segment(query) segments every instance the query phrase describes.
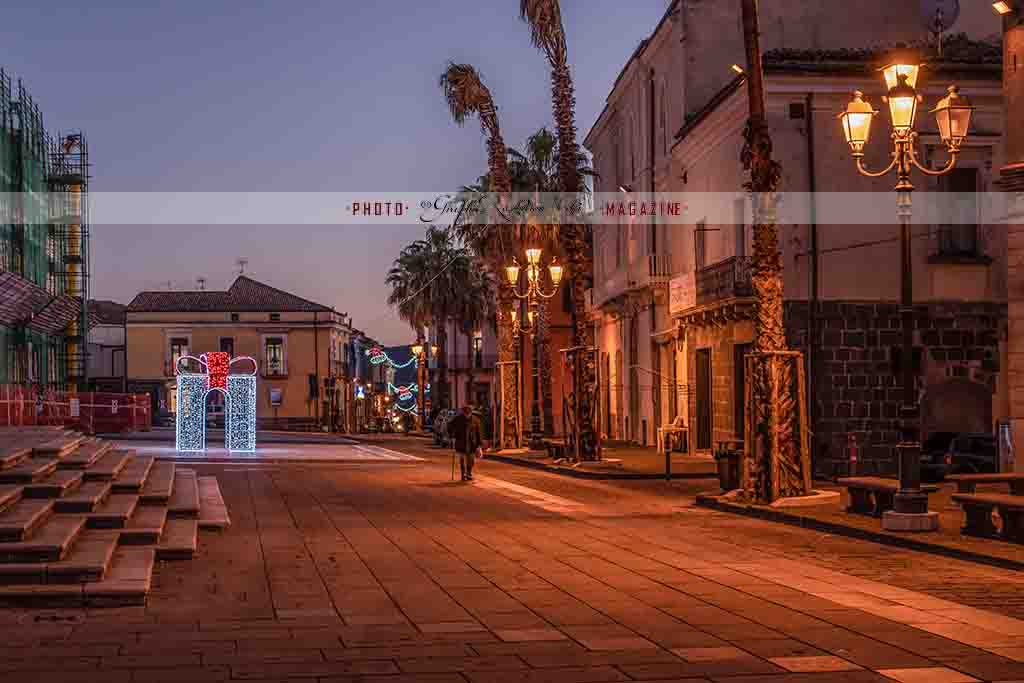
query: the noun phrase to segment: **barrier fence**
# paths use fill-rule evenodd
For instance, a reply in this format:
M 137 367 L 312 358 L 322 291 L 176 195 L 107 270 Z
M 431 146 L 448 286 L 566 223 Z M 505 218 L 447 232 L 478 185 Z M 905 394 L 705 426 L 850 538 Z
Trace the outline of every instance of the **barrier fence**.
M 0 426 L 62 426 L 91 434 L 100 433 L 119 433 L 131 431 L 149 431 L 151 424 L 151 400 L 149 394 L 132 394 L 101 392 L 79 392 L 75 393 L 15 385 L 0 385 Z

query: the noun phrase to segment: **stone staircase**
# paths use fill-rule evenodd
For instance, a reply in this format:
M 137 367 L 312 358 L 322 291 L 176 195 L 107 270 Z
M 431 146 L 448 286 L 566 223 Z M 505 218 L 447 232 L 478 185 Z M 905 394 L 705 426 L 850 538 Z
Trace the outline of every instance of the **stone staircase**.
M 199 529 L 224 529 L 231 523 L 215 477 L 199 477 L 194 470 L 176 467 L 175 463 L 136 455 L 134 451 L 114 449 L 112 443 L 52 427 L 0 428 L 0 605 L 111 606 L 144 604 L 150 588 L 155 561 L 191 559 L 196 551 Z

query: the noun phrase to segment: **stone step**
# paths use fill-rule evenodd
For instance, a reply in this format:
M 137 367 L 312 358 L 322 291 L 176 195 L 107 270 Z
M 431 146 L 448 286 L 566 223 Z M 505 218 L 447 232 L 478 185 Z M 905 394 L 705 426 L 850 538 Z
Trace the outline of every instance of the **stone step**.
M 150 590 L 155 559 L 155 549 L 149 547 L 133 546 L 118 546 L 111 563 L 102 581 L 83 584 L 83 592 L 86 605 L 96 607 L 143 605 Z
M 94 464 L 84 471 L 86 480 L 113 480 L 124 470 L 134 455 L 135 450 L 111 450 L 104 455 Z
M 96 481 L 83 483 L 79 488 L 60 498 L 55 501 L 55 508 L 58 512 L 67 513 L 86 513 L 94 511 L 109 496 L 111 489 L 111 482 Z
M 113 493 L 99 506 L 92 512 L 87 513 L 87 523 L 89 528 L 100 529 L 120 529 L 124 527 L 133 514 L 138 504 L 139 498 L 136 494 L 128 493 Z
M 178 469 L 175 473 L 173 489 L 168 505 L 168 516 L 191 517 L 197 517 L 200 510 L 199 492 L 196 471 L 187 469 Z
M 216 477 L 208 476 L 206 477 L 198 477 L 198 483 L 200 502 L 200 508 L 198 526 L 203 529 L 223 530 L 231 524 L 227 508 L 222 496 Z
M 33 531 L 43 524 L 54 513 L 54 501 L 45 499 L 29 499 L 23 498 L 0 515 L 0 543 L 20 542 L 30 537 Z
M 86 441 L 86 437 L 79 434 L 61 434 L 37 444 L 33 446 L 32 451 L 34 456 L 47 456 L 51 457 L 62 458 L 70 454 Z
M 118 492 L 128 492 L 141 493 L 155 461 L 153 457 L 135 455 L 113 481 L 113 491 Z
M 86 529 L 75 539 L 74 543 L 64 559 L 52 562 L 0 563 L 0 584 L 79 584 L 84 582 L 101 580 L 110 563 L 118 541 L 118 533 L 113 530 L 96 530 Z
M 22 498 L 24 486 L 10 484 L 8 485 L 0 485 L 0 512 L 6 510 L 16 503 Z
M 77 537 L 85 529 L 86 519 L 82 515 L 52 515 L 38 528 L 34 531 L 28 540 L 11 543 L 0 543 L 0 563 L 55 562 L 64 558 Z M 36 502 L 53 502 L 51 501 L 32 501 Z
M 157 559 L 164 560 L 191 559 L 197 549 L 198 537 L 198 520 L 187 518 L 172 518 L 167 520 L 156 550 Z
M 43 481 L 26 484 L 22 495 L 26 498 L 59 498 L 68 494 L 79 487 L 83 482 L 84 472 L 75 470 L 58 470 Z
M 174 462 L 160 461 L 153 465 L 140 496 L 144 504 L 165 504 L 169 501 L 173 487 L 176 467 Z
M 124 528 L 120 529 L 120 543 L 125 545 L 154 544 L 158 543 L 165 529 L 167 521 L 167 507 L 162 505 L 140 505 L 135 508 L 134 513 L 128 521 Z
M 8 469 L 0 470 L 0 483 L 16 483 L 25 484 L 39 481 L 47 477 L 57 469 L 59 461 L 54 459 L 31 458 L 23 461 L 19 464 Z
M 31 455 L 32 449 L 25 446 L 14 444 L 6 444 L 0 447 L 0 470 L 4 470 L 9 469 L 21 463 Z
M 60 467 L 70 469 L 85 469 L 90 467 L 96 463 L 100 458 L 112 449 L 113 444 L 109 442 L 97 440 L 91 440 L 82 444 L 70 454 L 60 459 Z
M 118 544 L 119 535 L 117 530 L 109 529 L 85 529 L 75 541 L 64 559 L 46 564 L 46 583 L 53 584 L 79 583 L 97 581 L 103 578 L 110 565 Z

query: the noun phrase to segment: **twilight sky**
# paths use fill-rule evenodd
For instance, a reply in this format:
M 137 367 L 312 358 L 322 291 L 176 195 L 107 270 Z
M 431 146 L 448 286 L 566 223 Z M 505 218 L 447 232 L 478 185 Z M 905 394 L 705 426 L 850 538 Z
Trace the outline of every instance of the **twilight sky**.
M 130 3 L 7 0 L 0 25 L 0 66 L 22 79 L 42 109 L 48 129 L 83 128 L 90 142 L 93 191 L 277 191 L 390 192 L 451 191 L 485 171 L 483 139 L 475 120 L 461 130 L 452 123 L 436 81 L 448 60 L 475 64 L 496 97 L 506 142 L 516 147 L 541 125 L 552 126 L 547 63 L 530 44 L 527 26 L 518 19 L 519 0 L 443 0 L 370 3 L 351 0 L 245 3 L 234 0 Z M 250 259 L 247 275 L 354 315 L 354 324 L 387 344 L 407 343 L 410 333 L 385 305 L 384 274 L 400 247 L 422 234 L 412 226 L 290 226 L 139 227 L 94 225 L 92 296 L 127 302 L 141 289 L 194 288 L 196 277 L 205 277 L 211 290 L 229 286 L 238 256 Z M 669 0 L 562 0 L 577 91 L 577 117 L 581 141 L 603 106 L 605 97 L 624 62 L 661 17 Z

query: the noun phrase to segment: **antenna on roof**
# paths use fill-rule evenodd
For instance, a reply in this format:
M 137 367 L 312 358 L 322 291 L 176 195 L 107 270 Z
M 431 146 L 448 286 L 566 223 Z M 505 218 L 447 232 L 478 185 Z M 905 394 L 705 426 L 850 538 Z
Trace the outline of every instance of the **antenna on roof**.
M 239 274 L 241 275 L 245 274 L 245 270 L 247 265 L 248 265 L 249 261 L 248 259 L 243 257 L 236 260 L 236 264 L 239 269 Z
M 949 30 L 956 23 L 960 13 L 960 0 L 920 0 L 920 17 L 925 29 L 933 35 L 936 40 L 938 56 L 942 57 L 942 44 L 943 34 Z
M 172 281 L 170 280 L 169 279 L 166 283 L 168 291 L 172 291 L 173 289 Z
M 202 277 L 198 277 L 197 280 L 198 289 L 201 291 L 205 291 L 206 282 L 206 278 Z

